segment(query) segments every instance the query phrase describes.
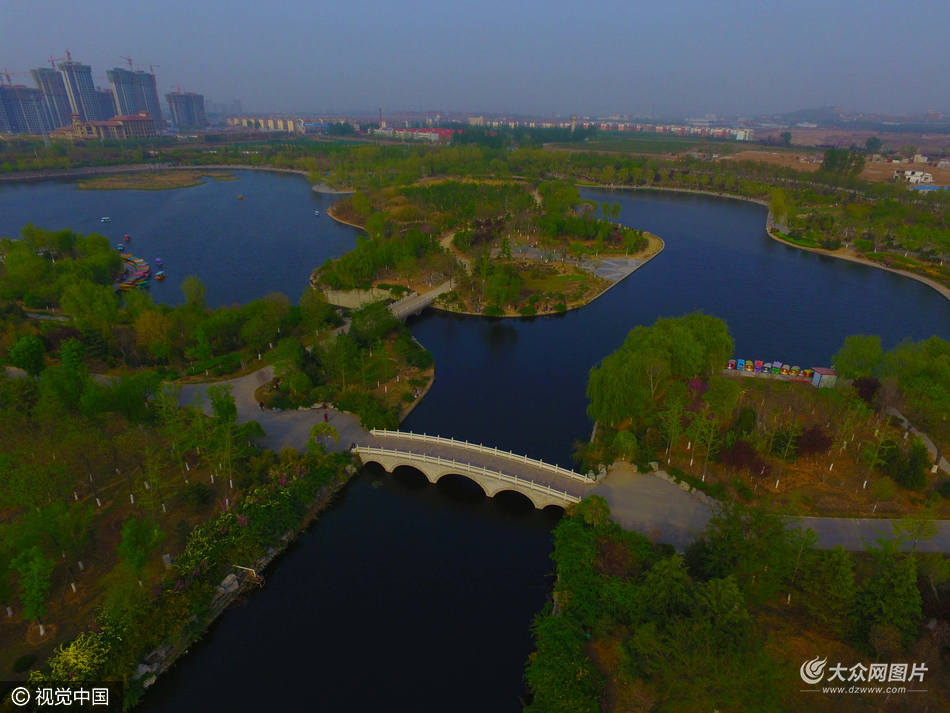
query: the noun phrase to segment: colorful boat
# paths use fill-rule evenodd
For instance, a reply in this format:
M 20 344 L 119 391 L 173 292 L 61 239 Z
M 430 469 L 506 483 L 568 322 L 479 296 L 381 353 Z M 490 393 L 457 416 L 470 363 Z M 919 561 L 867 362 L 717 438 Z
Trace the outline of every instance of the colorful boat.
M 116 246 L 116 249 L 120 250 L 124 250 L 125 249 L 125 245 L 121 244 Z
M 165 279 L 165 272 L 161 270 L 154 274 L 155 279 L 160 281 L 164 279 Z
M 239 199 L 237 200 L 242 200 L 244 199 L 243 195 L 239 195 L 237 198 Z
M 101 220 L 102 223 L 106 223 L 111 222 L 111 218 L 106 216 L 107 217 L 102 217 Z

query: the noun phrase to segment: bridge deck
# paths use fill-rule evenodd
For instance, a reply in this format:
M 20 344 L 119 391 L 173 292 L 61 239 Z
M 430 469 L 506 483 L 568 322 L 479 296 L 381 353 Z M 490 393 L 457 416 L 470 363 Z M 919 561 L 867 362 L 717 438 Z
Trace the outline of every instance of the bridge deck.
M 451 279 L 428 292 L 410 297 L 399 301 L 390 305 L 390 309 L 394 315 L 401 320 L 431 305 L 439 295 L 449 291 L 451 288 Z
M 389 449 L 414 454 L 440 458 L 445 461 L 455 461 L 481 468 L 485 468 L 559 490 L 580 498 L 595 484 L 591 481 L 583 481 L 527 463 L 504 456 L 483 452 L 479 452 L 456 445 L 415 441 L 397 437 L 367 434 L 356 445 Z

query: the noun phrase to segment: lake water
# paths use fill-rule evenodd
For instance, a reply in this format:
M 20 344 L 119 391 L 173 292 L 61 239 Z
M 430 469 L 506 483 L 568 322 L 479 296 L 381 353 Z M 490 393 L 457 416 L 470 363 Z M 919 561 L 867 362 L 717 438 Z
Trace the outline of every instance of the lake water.
M 518 711 L 524 661 L 531 649 L 530 622 L 549 592 L 552 515 L 503 498 L 488 500 L 456 480 L 429 487 L 411 469 L 392 477 L 370 466 L 351 483 L 332 508 L 266 574 L 268 584 L 243 606 L 229 610 L 202 641 L 145 697 L 144 711 L 372 710 L 453 711 Z M 766 208 L 745 202 L 676 194 L 585 191 L 583 196 L 622 203 L 621 223 L 653 232 L 667 241 L 664 252 L 593 304 L 563 315 L 525 320 L 487 320 L 428 311 L 408 323 L 416 337 L 436 355 L 437 375 L 433 388 L 403 425 L 403 429 L 470 440 L 568 465 L 573 441 L 590 436 L 584 391 L 589 368 L 620 345 L 631 327 L 699 309 L 727 320 L 737 345 L 737 357 L 775 360 L 806 367 L 827 365 L 847 333 L 880 333 L 886 348 L 906 338 L 950 337 L 950 302 L 926 286 L 890 273 L 805 252 L 773 241 L 764 231 Z M 321 215 L 333 199 L 315 194 L 301 178 L 241 171 L 241 181 L 166 192 L 77 192 L 64 182 L 0 186 L 0 235 L 12 235 L 29 219 L 45 227 L 104 232 L 113 240 L 131 232 L 136 255 L 162 257 L 174 279 L 152 291 L 160 301 L 178 303 L 177 276 L 194 272 L 206 282 L 211 305 L 250 300 L 276 290 L 298 297 L 313 267 L 353 246 L 356 232 Z
M 130 234 L 129 252 L 146 260 L 155 270 L 155 258 L 161 258 L 167 277 L 163 282 L 152 281 L 151 293 L 157 302 L 175 305 L 183 302 L 180 286 L 186 275 L 197 274 L 206 284 L 208 305 L 214 307 L 257 299 L 271 292 L 283 292 L 296 302 L 308 284 L 311 271 L 329 258 L 336 257 L 354 247 L 356 230 L 332 220 L 325 212 L 337 197 L 315 193 L 306 179 L 297 175 L 245 170 L 233 172 L 240 180 L 219 182 L 204 178 L 202 185 L 184 189 L 153 191 L 76 190 L 74 181 L 51 181 L 16 184 L 0 182 L 0 237 L 15 237 L 28 221 L 47 229 L 73 229 L 81 233 L 96 233 L 106 236 L 116 246 Z M 110 223 L 101 223 L 103 215 L 111 218 Z

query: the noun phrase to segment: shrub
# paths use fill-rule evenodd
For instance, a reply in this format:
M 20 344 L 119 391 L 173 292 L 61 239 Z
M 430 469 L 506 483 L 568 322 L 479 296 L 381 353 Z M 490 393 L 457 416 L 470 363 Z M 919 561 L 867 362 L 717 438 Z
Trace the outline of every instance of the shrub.
M 881 387 L 881 383 L 879 379 L 869 376 L 864 376 L 854 379 L 853 384 L 858 396 L 870 407 L 873 408 L 876 396 Z
M 537 314 L 537 309 L 532 305 L 523 306 L 518 310 L 520 315 L 525 316 L 533 316 Z
M 408 403 L 412 403 L 415 399 L 414 395 L 411 392 L 407 392 L 402 395 L 402 400 Z
M 796 447 L 798 451 L 801 455 L 817 455 L 825 453 L 829 451 L 832 445 L 832 438 L 819 426 L 815 426 L 806 430 L 798 437 Z
M 927 469 L 930 464 L 929 454 L 924 443 L 916 437 L 905 451 L 896 446 L 888 448 L 884 456 L 883 472 L 904 488 L 911 490 L 921 490 L 926 486 L 927 478 Z
M 731 482 L 732 485 L 741 499 L 747 502 L 752 500 L 754 496 L 752 489 L 745 483 L 737 478 L 733 478 Z
M 210 489 L 205 484 L 198 482 L 189 484 L 185 487 L 180 496 L 183 503 L 190 506 L 197 513 L 202 513 L 211 502 L 213 497 Z
M 28 654 L 18 657 L 13 665 L 12 670 L 17 673 L 22 673 L 28 670 L 33 664 L 37 660 L 37 656 L 34 654 Z
M 557 312 L 566 312 L 567 308 L 566 304 L 562 301 L 563 302 L 559 302 L 554 305 L 554 310 Z
M 496 305 L 491 305 L 485 309 L 484 314 L 487 317 L 504 317 L 504 310 L 500 307 Z

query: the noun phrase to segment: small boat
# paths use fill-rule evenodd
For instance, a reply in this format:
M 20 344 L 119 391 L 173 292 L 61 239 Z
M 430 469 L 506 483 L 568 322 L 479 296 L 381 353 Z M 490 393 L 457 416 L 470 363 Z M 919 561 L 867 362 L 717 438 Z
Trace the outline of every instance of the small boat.
M 315 216 L 319 216 L 320 214 L 320 212 L 319 211 L 315 211 Z
M 125 235 L 123 239 L 125 242 L 129 242 L 130 241 L 130 237 L 129 235 Z
M 120 250 L 124 250 L 125 249 L 125 245 L 121 244 L 116 246 L 116 249 Z
M 109 217 L 102 217 L 101 220 L 102 223 L 107 223 L 111 222 L 111 218 Z
M 162 264 L 162 259 L 160 258 L 156 258 L 155 261 L 157 265 L 161 266 Z
M 243 195 L 239 195 L 237 198 L 238 200 L 242 200 L 244 199 Z
M 157 271 L 154 275 L 155 279 L 160 281 L 164 279 L 165 277 L 165 272 L 161 270 Z

